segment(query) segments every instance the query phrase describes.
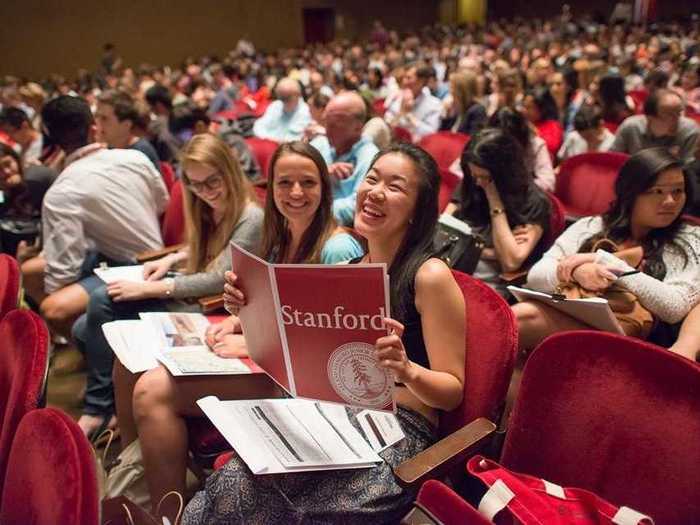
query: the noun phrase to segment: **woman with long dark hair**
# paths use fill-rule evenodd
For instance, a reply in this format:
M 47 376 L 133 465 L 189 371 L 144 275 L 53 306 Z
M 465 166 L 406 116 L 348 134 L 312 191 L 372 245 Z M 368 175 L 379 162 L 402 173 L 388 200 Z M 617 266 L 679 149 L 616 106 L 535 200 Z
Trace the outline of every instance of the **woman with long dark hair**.
M 634 103 L 626 96 L 624 79 L 620 75 L 614 74 L 607 74 L 595 80 L 592 84 L 591 92 L 595 101 L 599 105 L 604 121 L 611 124 L 618 125 L 625 119 L 634 113 Z
M 473 276 L 484 281 L 504 296 L 508 295 L 505 285 L 498 276 L 502 273 L 515 271 L 537 259 L 542 254 L 541 243 L 548 229 L 550 210 L 549 202 L 546 196 L 534 183 L 524 161 L 524 152 L 520 144 L 512 135 L 501 130 L 488 128 L 474 136 L 462 154 L 461 164 L 464 175 L 461 187 L 461 196 L 453 215 L 470 225 L 474 231 L 484 238 L 486 245 Z
M 615 185 L 616 199 L 606 213 L 601 216 L 581 219 L 565 231 L 528 274 L 528 286 L 533 289 L 552 293 L 562 284 L 576 283 L 586 290 L 603 293 L 614 283 L 635 294 L 641 304 L 657 319 L 670 323 L 680 322 L 700 300 L 700 228 L 683 223 L 681 216 L 688 199 L 689 185 L 679 160 L 663 148 L 651 148 L 639 152 L 631 157 L 621 169 Z M 525 302 L 513 306 L 518 320 L 521 346 L 525 349 L 533 348 L 548 335 L 562 330 L 591 329 L 587 325 L 541 303 Z M 629 274 L 635 270 L 615 256 L 604 252 L 589 253 L 603 239 L 611 241 L 621 249 L 640 247 L 643 251 L 641 272 Z
M 385 263 L 389 267 L 392 317 L 384 321 L 395 333 L 377 340 L 375 347 L 382 366 L 391 370 L 397 382 L 394 396 L 398 406 L 397 417 L 406 435 L 405 439 L 380 454 L 385 461 L 372 469 L 326 471 L 264 476 L 254 476 L 239 458 L 234 458 L 208 480 L 204 491 L 198 493 L 188 505 L 183 518 L 183 524 L 342 522 L 385 523 L 399 520 L 415 495 L 397 485 L 392 468 L 430 445 L 435 438 L 435 427 L 440 410 L 452 410 L 461 403 L 463 394 L 465 310 L 463 297 L 448 268 L 443 262 L 430 257 L 432 238 L 438 215 L 439 176 L 436 164 L 429 155 L 415 146 L 403 144 L 378 153 L 358 191 L 354 228 L 366 239 L 368 251 L 360 262 Z M 228 304 L 239 306 L 242 298 L 230 283 L 227 287 Z M 348 409 L 349 420 L 356 426 L 357 409 Z
M 557 152 L 561 146 L 563 139 L 563 129 L 559 119 L 559 112 L 555 101 L 547 87 L 538 87 L 526 93 L 523 102 L 523 107 L 524 113 L 529 122 L 536 128 L 539 135 L 545 142 L 551 158 L 555 160 Z

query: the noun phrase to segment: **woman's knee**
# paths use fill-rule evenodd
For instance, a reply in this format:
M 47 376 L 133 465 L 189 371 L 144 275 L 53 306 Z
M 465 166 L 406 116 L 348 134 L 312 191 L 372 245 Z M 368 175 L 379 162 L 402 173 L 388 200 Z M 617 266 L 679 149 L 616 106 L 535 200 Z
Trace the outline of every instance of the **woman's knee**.
M 135 384 L 133 394 L 133 410 L 134 416 L 137 421 L 149 415 L 149 412 L 159 407 L 173 407 L 174 399 L 174 390 L 172 377 L 164 367 L 161 366 L 157 368 L 144 373 Z

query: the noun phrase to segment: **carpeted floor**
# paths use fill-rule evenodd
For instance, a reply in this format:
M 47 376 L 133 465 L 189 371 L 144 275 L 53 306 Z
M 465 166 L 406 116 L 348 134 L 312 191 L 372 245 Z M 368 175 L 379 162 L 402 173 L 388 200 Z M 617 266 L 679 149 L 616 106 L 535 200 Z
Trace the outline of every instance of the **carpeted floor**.
M 72 345 L 60 345 L 55 347 L 49 370 L 47 390 L 47 405 L 61 409 L 77 419 L 81 415 L 85 385 L 85 374 L 84 359 L 81 353 Z

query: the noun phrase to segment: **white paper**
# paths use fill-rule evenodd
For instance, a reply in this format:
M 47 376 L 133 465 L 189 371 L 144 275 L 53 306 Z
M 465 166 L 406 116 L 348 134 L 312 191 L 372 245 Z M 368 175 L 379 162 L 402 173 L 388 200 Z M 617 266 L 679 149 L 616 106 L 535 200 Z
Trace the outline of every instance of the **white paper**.
M 143 372 L 157 367 L 158 363 L 156 358 L 158 341 L 153 339 L 150 327 L 143 320 L 123 320 L 104 323 L 101 327 L 108 343 L 123 366 L 133 373 Z
M 356 417 L 361 427 L 373 450 L 380 452 L 390 447 L 405 438 L 405 435 L 395 415 L 395 414 L 383 411 L 363 410 Z
M 606 299 L 599 297 L 561 300 L 553 298 L 550 294 L 513 286 L 507 286 L 508 290 L 520 301 L 535 300 L 546 304 L 594 328 L 601 330 L 624 335 L 624 332 L 619 324 Z
M 109 284 L 120 281 L 144 282 L 143 271 L 143 265 L 134 265 L 132 266 L 122 266 L 98 268 L 94 268 L 94 273 L 107 284 Z
M 220 401 L 217 397 L 210 396 L 197 401 L 200 407 L 236 451 L 254 474 L 287 473 L 304 471 L 371 467 L 382 461 L 352 425 L 343 406 L 335 404 L 299 399 L 248 400 L 242 401 Z
M 239 359 L 233 358 L 224 358 L 217 355 L 208 349 L 209 348 L 195 347 L 190 347 L 172 348 L 165 352 L 160 352 L 157 356 L 158 361 L 164 364 L 173 375 L 192 375 L 203 374 L 208 375 L 231 374 L 244 374 L 251 373 L 250 368 Z

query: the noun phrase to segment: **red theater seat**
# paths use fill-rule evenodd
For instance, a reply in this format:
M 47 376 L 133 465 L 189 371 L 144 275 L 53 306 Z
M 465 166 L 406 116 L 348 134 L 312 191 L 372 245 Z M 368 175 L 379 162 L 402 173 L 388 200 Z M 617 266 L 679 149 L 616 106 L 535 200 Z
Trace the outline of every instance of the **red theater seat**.
M 94 453 L 89 442 L 75 422 L 67 415 L 56 409 L 47 408 L 35 410 L 25 415 L 19 425 L 9 458 L 9 468 L 0 506 L 0 522 L 4 524 L 41 525 L 73 524 L 78 525 L 99 525 L 99 496 Z
M 0 321 L 9 311 L 18 308 L 20 287 L 21 274 L 18 262 L 11 256 L 4 254 L 0 254 Z
M 2 491 L 8 458 L 13 440 L 21 419 L 29 412 L 37 408 L 42 394 L 47 372 L 49 335 L 45 324 L 39 316 L 28 310 L 14 310 L 6 315 L 0 322 L 0 341 L 2 341 L 0 355 L 0 494 Z

